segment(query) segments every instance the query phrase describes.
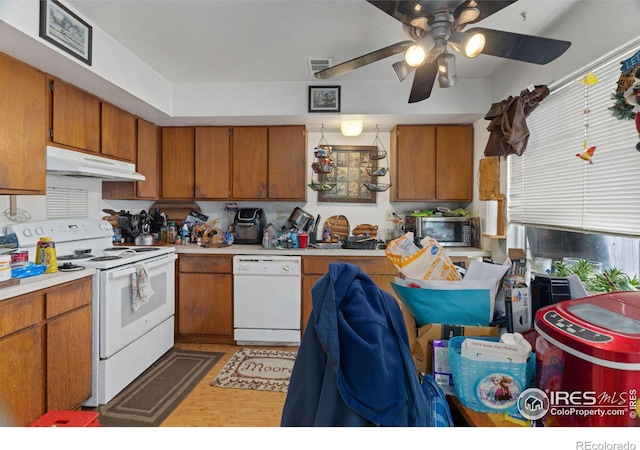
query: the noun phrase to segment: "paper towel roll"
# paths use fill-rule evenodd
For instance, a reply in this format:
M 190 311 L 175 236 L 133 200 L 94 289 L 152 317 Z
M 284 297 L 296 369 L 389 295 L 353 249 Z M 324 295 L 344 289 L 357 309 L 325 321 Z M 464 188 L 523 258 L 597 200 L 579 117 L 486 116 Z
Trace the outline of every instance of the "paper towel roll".
M 493 236 L 497 235 L 498 200 L 490 200 L 486 202 L 485 228 L 484 234 L 488 235 Z

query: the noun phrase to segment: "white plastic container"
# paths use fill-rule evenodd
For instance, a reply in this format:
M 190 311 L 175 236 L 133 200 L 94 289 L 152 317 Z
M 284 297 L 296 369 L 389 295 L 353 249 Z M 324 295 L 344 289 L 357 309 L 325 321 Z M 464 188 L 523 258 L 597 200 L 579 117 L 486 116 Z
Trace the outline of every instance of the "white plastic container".
M 11 255 L 0 255 L 0 281 L 10 280 L 11 276 Z

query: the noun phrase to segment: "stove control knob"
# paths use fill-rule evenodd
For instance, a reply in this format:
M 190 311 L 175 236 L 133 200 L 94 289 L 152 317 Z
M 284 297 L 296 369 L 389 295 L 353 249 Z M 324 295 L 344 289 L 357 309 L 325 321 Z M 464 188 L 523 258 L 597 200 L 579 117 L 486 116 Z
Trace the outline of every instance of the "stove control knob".
M 29 237 L 33 236 L 33 233 L 30 228 L 25 228 L 22 233 L 25 237 Z
M 107 230 L 112 228 L 110 224 L 107 222 L 105 223 L 100 223 L 99 225 L 99 229 L 103 230 Z
M 36 234 L 40 235 L 44 235 L 45 233 L 43 228 L 41 227 L 37 227 L 35 230 Z

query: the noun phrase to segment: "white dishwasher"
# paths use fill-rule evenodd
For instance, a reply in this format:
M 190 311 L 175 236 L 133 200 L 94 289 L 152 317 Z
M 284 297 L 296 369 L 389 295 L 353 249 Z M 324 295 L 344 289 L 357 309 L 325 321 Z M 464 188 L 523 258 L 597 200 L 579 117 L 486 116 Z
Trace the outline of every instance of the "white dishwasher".
M 301 258 L 297 256 L 271 256 L 237 255 L 233 257 L 234 295 L 234 339 L 238 345 L 299 345 L 301 338 Z

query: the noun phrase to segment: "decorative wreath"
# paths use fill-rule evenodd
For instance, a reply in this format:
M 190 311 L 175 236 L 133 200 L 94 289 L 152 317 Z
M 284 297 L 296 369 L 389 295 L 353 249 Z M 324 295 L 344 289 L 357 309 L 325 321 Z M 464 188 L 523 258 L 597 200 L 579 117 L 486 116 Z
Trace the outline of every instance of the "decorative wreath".
M 634 120 L 639 138 L 640 138 L 640 106 L 640 50 L 630 58 L 621 62 L 621 75 L 618 81 L 616 91 L 611 97 L 615 104 L 608 108 L 616 119 L 623 120 Z M 636 147 L 640 152 L 640 143 Z

